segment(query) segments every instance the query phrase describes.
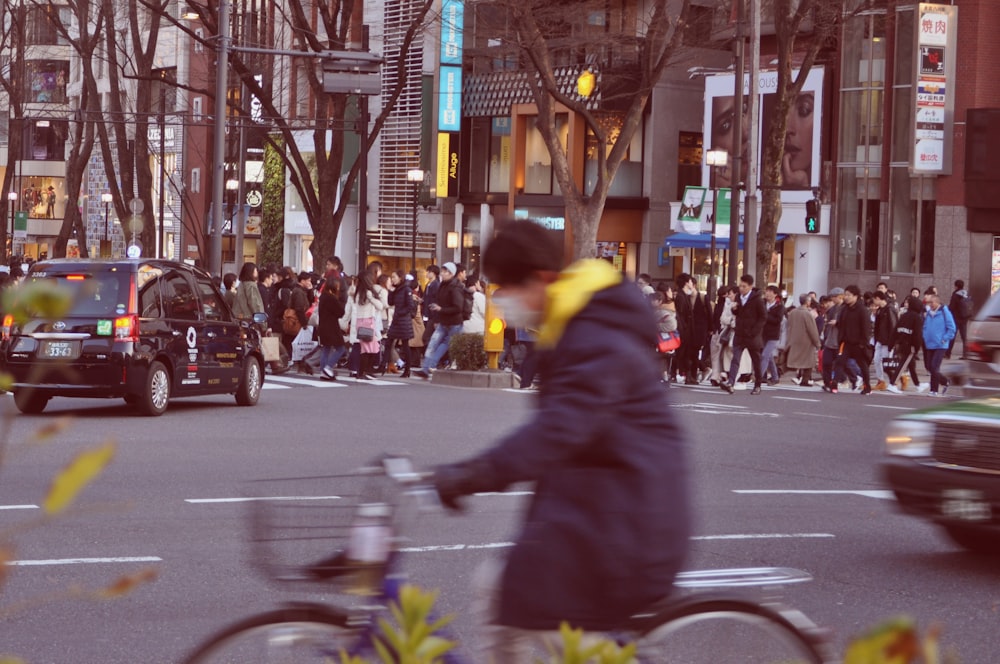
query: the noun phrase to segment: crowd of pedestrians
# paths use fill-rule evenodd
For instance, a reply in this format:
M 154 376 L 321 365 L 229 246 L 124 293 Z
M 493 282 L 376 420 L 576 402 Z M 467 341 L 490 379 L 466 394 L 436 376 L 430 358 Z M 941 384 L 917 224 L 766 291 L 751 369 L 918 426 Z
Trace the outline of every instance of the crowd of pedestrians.
M 238 274 L 226 273 L 216 284 L 238 318 L 251 320 L 255 313 L 267 313 L 268 333 L 279 337 L 283 351 L 301 374 L 319 373 L 321 380 L 337 381 L 338 367 L 345 366 L 352 378 L 365 381 L 386 373 L 427 378 L 446 358 L 450 339 L 457 333 L 483 333 L 485 325 L 485 285 L 476 277 L 467 279 L 465 267 L 452 262 L 427 266 L 423 285 L 416 271 L 384 273 L 382 264 L 376 260 L 355 276 L 346 276 L 341 259 L 333 256 L 326 261 L 323 274 L 304 271 L 297 273 L 290 267 L 271 265 L 259 268 L 253 263 L 245 263 Z
M 700 384 L 707 381 L 730 394 L 741 388 L 760 395 L 763 385 L 777 386 L 785 373 L 796 386 L 813 387 L 816 374 L 819 386 L 829 394 L 851 389 L 864 395 L 883 390 L 899 393 L 909 389 L 934 396 L 945 395 L 951 382 L 942 371 L 942 361 L 950 358 L 956 339 L 961 336 L 964 354 L 966 326 L 973 313 L 972 302 L 962 280 L 957 280 L 947 305 L 933 286 L 922 293 L 915 287 L 902 300 L 881 281 L 872 292 L 863 292 L 856 284 L 833 288 L 822 297 L 811 291 L 793 298 L 781 287 L 771 284 L 760 290 L 752 275 L 743 275 L 736 285 L 720 287 L 715 302 L 710 302 L 697 290 L 695 278 L 683 272 L 672 282 L 662 282 L 654 289 L 650 275 L 640 274 L 636 282 L 652 304 L 661 341 L 676 331 L 680 336 L 680 347 L 660 354 L 664 383 Z M 920 358 L 927 380 L 920 378 Z

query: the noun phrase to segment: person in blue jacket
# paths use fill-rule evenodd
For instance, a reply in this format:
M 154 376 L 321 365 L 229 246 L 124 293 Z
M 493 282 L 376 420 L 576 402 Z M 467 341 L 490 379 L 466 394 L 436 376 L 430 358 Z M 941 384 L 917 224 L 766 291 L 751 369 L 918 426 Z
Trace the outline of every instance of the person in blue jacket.
M 539 643 L 557 641 L 560 622 L 590 631 L 607 631 L 669 594 L 687 551 L 691 525 L 684 433 L 669 405 L 657 362 L 649 361 L 658 330 L 651 309 L 639 290 L 608 261 L 584 258 L 560 271 L 560 248 L 546 228 L 526 220 L 508 223 L 489 245 L 481 262 L 485 275 L 501 287 L 494 296 L 510 326 L 538 329 L 536 344 L 541 384 L 533 417 L 487 450 L 467 460 L 435 469 L 434 483 L 444 505 L 457 507 L 459 497 L 475 493 L 500 491 L 520 482 L 534 482 L 533 496 L 515 544 L 501 572 L 496 566 L 478 570 L 476 585 L 484 631 L 482 660 L 500 664 L 534 661 L 526 652 Z
M 949 387 L 949 380 L 940 371 L 942 362 L 956 333 L 957 329 L 954 317 L 947 307 L 942 305 L 939 295 L 931 295 L 928 299 L 927 308 L 923 323 L 923 336 L 925 348 L 925 366 L 930 376 L 930 396 L 944 395 Z

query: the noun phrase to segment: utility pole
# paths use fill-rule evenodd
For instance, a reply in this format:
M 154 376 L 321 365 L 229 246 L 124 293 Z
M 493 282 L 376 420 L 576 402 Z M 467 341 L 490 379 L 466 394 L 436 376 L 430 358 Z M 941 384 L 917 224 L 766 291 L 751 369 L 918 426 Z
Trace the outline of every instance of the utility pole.
M 746 18 L 745 0 L 737 0 L 737 18 L 733 45 L 735 61 L 734 104 L 734 122 L 732 152 L 731 156 L 733 167 L 729 247 L 730 255 L 728 274 L 728 281 L 732 284 L 737 283 L 739 276 L 738 256 L 740 229 L 740 205 L 743 171 L 743 96 L 745 62 L 744 33 Z
M 745 217 L 745 241 L 744 254 L 745 274 L 757 275 L 758 184 L 759 104 L 760 21 L 760 0 L 748 0 L 750 11 L 750 52 L 749 75 L 750 82 L 749 119 L 750 126 L 746 208 Z
M 218 0 L 218 43 L 216 69 L 213 165 L 212 214 L 212 230 L 209 254 L 209 271 L 214 276 L 222 276 L 222 229 L 224 218 L 226 117 L 226 100 L 228 83 L 230 27 L 229 22 L 229 0 Z

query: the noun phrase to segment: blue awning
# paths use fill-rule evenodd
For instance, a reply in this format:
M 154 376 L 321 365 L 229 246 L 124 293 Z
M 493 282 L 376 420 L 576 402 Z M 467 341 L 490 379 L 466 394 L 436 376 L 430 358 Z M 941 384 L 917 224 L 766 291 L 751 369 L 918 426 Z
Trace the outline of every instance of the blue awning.
M 695 234 L 679 233 L 675 233 L 666 237 L 664 244 L 666 247 L 677 248 L 711 249 L 711 234 L 707 233 Z M 720 238 L 716 238 L 716 248 L 720 250 L 728 250 L 729 246 L 729 237 Z M 738 246 L 741 251 L 744 247 L 744 237 L 742 233 L 739 236 Z M 788 236 L 785 234 L 779 234 L 775 240 L 779 242 L 783 240 Z

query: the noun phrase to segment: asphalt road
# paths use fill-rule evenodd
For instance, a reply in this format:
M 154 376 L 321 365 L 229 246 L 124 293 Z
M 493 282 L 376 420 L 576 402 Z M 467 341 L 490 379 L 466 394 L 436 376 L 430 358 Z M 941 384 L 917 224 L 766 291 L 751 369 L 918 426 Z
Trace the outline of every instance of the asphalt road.
M 298 595 L 270 587 L 247 566 L 244 540 L 246 504 L 230 500 L 246 496 L 250 480 L 343 473 L 383 450 L 408 452 L 423 466 L 469 455 L 529 415 L 531 393 L 459 389 L 393 379 L 362 385 L 325 386 L 313 380 L 292 378 L 270 383 L 257 408 L 238 408 L 228 396 L 174 402 L 163 418 L 141 418 L 119 401 L 53 400 L 42 417 L 18 416 L 8 396 L 0 399 L 11 418 L 7 460 L 0 472 L 0 531 L 15 533 L 14 565 L 0 593 L 0 654 L 16 654 L 33 663 L 113 664 L 174 662 L 205 635 L 229 622 Z M 996 561 L 959 551 L 926 523 L 898 514 L 877 480 L 883 423 L 898 413 L 933 403 L 928 396 L 827 394 L 786 385 L 752 398 L 746 391 L 729 396 L 714 388 L 672 388 L 673 409 L 689 431 L 697 520 L 688 569 L 784 566 L 807 570 L 815 579 L 786 589 L 783 598 L 829 629 L 840 649 L 849 636 L 888 617 L 905 614 L 944 625 L 943 638 L 966 664 L 997 661 L 1000 569 Z M 408 564 L 413 581 L 441 589 L 441 608 L 459 614 L 455 629 L 462 639 L 472 638 L 467 611 L 470 577 L 477 565 L 511 539 L 524 495 L 474 497 L 464 518 L 428 514 L 417 522 Z M 73 513 L 31 528 L 51 477 L 75 452 L 112 438 L 118 451 L 111 467 L 82 494 Z M 148 567 L 159 577 L 124 597 L 98 601 L 81 595 Z M 73 417 L 65 429 L 44 442 L 31 443 L 32 432 L 62 416 Z M 323 495 L 337 488 L 303 482 L 300 495 Z

